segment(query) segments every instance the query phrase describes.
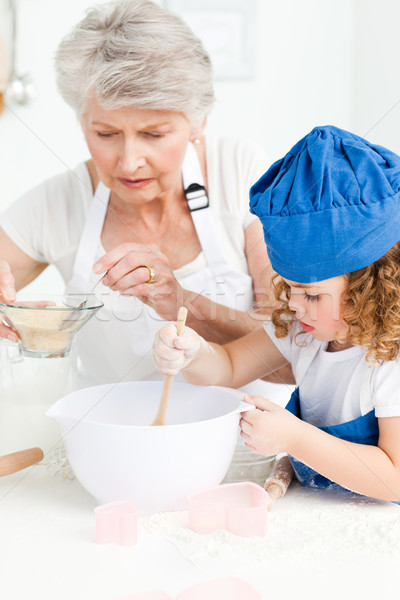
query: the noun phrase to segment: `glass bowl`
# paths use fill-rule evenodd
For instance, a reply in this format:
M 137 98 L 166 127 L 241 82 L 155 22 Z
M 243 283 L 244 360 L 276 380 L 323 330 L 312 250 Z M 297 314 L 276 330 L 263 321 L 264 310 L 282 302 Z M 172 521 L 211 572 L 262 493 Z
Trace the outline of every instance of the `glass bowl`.
M 74 336 L 82 327 L 104 304 L 92 294 L 68 294 L 64 295 L 38 294 L 20 294 L 14 303 L 0 303 L 0 317 L 18 336 L 19 351 L 22 356 L 46 358 L 51 357 L 63 357 L 68 356 Z

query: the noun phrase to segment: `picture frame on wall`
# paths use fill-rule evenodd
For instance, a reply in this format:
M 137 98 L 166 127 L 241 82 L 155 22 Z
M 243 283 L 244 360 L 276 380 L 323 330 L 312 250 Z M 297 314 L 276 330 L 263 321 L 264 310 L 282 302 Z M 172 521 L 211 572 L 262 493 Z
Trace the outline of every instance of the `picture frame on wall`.
M 212 60 L 214 76 L 214 80 L 228 80 L 251 79 L 255 77 L 256 69 L 257 21 L 258 5 L 258 0 L 165 0 L 163 4 L 168 9 L 182 17 L 195 33 L 202 41 Z

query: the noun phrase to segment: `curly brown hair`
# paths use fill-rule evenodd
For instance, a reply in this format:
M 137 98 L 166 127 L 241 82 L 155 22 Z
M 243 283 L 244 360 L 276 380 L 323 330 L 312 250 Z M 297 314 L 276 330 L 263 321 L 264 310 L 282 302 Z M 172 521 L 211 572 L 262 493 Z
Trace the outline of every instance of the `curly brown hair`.
M 344 336 L 338 337 L 338 341 L 361 346 L 368 351 L 366 358 L 370 362 L 394 360 L 399 355 L 400 325 L 400 240 L 383 256 L 371 265 L 345 275 L 347 283 L 347 289 L 342 298 L 342 320 L 348 325 L 348 331 Z M 272 317 L 276 336 L 279 338 L 287 336 L 296 314 L 289 308 L 290 292 L 290 286 L 277 274 L 273 281 L 274 290 L 276 298 L 280 300 L 280 307 L 273 312 Z

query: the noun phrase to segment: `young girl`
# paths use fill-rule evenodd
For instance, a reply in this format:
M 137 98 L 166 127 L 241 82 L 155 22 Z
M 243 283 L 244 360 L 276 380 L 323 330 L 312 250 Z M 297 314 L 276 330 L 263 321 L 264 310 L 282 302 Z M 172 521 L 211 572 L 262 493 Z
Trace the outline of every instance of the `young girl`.
M 285 409 L 262 397 L 254 396 L 246 398 L 257 409 L 244 412 L 240 423 L 242 436 L 247 446 L 257 454 L 266 455 L 288 452 L 298 478 L 305 486 L 343 488 L 384 500 L 400 501 L 400 367 L 399 350 L 400 326 L 400 157 L 351 133 L 330 126 L 316 128 L 296 144 L 286 156 L 275 163 L 250 190 L 250 208 L 262 221 L 269 256 L 276 275 L 276 296 L 280 304 L 263 328 L 224 346 L 208 343 L 188 327 L 179 338 L 174 324 L 167 325 L 158 332 L 154 344 L 154 359 L 161 372 L 175 375 L 180 369 L 190 383 L 239 387 L 276 370 L 289 361 L 295 374 L 297 387 Z

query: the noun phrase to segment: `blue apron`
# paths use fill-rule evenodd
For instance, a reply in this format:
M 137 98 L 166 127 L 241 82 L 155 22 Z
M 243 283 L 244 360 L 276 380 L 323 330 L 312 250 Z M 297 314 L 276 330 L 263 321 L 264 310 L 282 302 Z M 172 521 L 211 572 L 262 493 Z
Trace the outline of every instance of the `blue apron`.
M 377 445 L 379 436 L 378 420 L 375 416 L 373 409 L 366 414 L 348 422 L 336 425 L 318 427 L 323 431 L 344 440 L 367 445 Z M 297 478 L 302 484 L 309 487 L 326 488 L 334 490 L 345 490 L 345 488 L 323 476 L 294 457 L 289 456 Z M 299 418 L 302 418 L 301 414 L 300 397 L 297 387 L 291 397 L 286 409 Z
M 343 440 L 366 445 L 378 445 L 379 433 L 378 421 L 373 410 L 363 410 L 370 405 L 370 387 L 373 368 L 371 368 L 361 385 L 360 394 L 360 402 L 361 416 L 351 421 L 331 426 L 320 426 L 319 429 Z M 304 485 L 309 487 L 345 491 L 350 491 L 320 474 L 293 456 L 289 455 L 297 479 Z M 305 349 L 296 369 L 296 379 L 298 386 L 305 375 L 311 363 L 314 359 L 320 346 L 313 340 Z M 302 419 L 299 387 L 296 387 L 286 407 L 289 412 Z M 395 504 L 400 504 L 397 500 Z

